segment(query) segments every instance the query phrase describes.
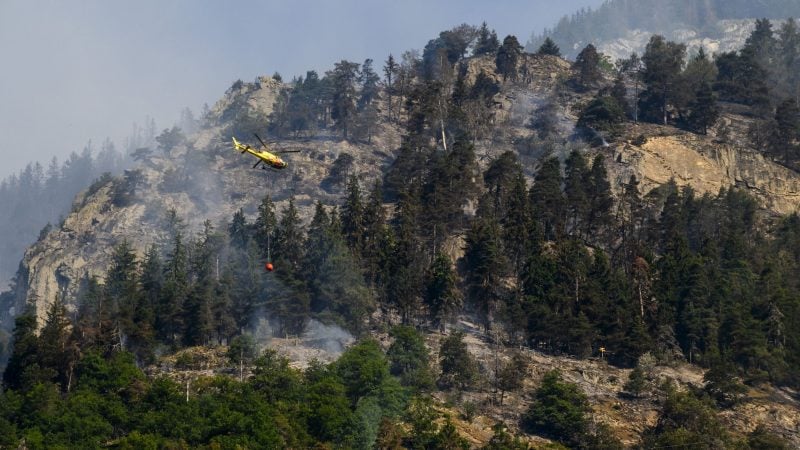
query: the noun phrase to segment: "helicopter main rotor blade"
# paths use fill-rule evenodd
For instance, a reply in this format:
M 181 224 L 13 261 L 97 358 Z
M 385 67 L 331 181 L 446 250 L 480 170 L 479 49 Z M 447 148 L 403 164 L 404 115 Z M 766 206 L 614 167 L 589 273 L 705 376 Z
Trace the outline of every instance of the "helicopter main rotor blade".
M 272 153 L 279 153 L 277 154 L 286 153 L 297 153 L 302 151 L 300 150 L 285 150 L 281 151 L 276 151 Z
M 261 138 L 255 133 L 254 134 L 255 136 L 262 145 L 267 150 L 269 150 L 269 148 Z
M 259 159 L 253 166 L 253 168 L 256 168 L 262 161 Z

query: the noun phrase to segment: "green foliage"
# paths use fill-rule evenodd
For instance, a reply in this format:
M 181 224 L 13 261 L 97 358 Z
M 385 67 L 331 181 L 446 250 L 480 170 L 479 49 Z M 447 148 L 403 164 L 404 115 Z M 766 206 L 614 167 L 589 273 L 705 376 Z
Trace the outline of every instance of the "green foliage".
M 613 96 L 598 96 L 591 101 L 581 113 L 577 123 L 577 127 L 590 127 L 596 130 L 607 132 L 613 135 L 618 133 L 620 129 L 620 124 L 624 122 L 625 118 L 624 110 Z
M 548 37 L 546 37 L 543 43 L 538 49 L 535 53 L 542 55 L 548 55 L 560 57 L 561 53 L 559 48 L 553 40 Z
M 462 296 L 457 286 L 457 278 L 452 266 L 452 261 L 448 256 L 442 253 L 438 253 L 427 272 L 426 277 L 424 298 L 430 312 L 430 316 L 437 327 L 442 328 L 448 323 L 462 304 Z
M 464 341 L 464 333 L 460 331 L 453 331 L 441 341 L 440 351 L 439 349 L 441 374 L 439 378 L 439 383 L 446 388 L 455 388 L 462 390 L 473 387 L 477 382 L 479 377 L 478 364 L 474 357 L 470 354 Z
M 371 339 L 366 339 L 347 349 L 336 362 L 334 370 L 343 382 L 347 390 L 348 397 L 356 401 L 363 397 L 377 393 L 383 384 L 389 377 L 389 363 L 377 342 Z
M 726 444 L 730 439 L 721 426 L 712 407 L 689 393 L 672 391 L 668 396 L 657 424 L 654 428 L 646 432 L 643 441 L 645 447 L 654 447 L 684 445 L 701 445 L 711 448 L 725 448 Z
M 387 351 L 387 356 L 389 360 L 391 373 L 400 378 L 402 384 L 418 390 L 430 390 L 433 386 L 433 378 L 429 364 L 429 352 L 424 342 L 422 335 L 413 328 L 408 326 L 396 326 L 390 332 L 390 336 L 394 338 L 394 341 Z
M 519 43 L 516 37 L 512 35 L 508 35 L 504 39 L 502 44 L 499 48 L 495 59 L 497 72 L 502 75 L 504 81 L 507 79 L 516 80 L 518 73 L 518 66 L 522 53 L 522 47 Z
M 577 87 L 582 90 L 587 90 L 592 88 L 601 80 L 602 76 L 600 65 L 601 60 L 600 55 L 597 51 L 596 47 L 592 44 L 588 44 L 577 56 L 572 68 L 577 72 L 575 82 Z
M 159 148 L 167 157 L 175 147 L 183 143 L 186 139 L 180 128 L 174 126 L 170 129 L 164 129 L 162 133 L 158 136 L 155 139 L 158 144 Z
M 643 370 L 637 365 L 631 372 L 628 377 L 628 379 L 623 388 L 626 391 L 637 397 L 645 390 L 647 381 Z
M 478 35 L 473 49 L 473 56 L 488 55 L 495 55 L 500 45 L 500 43 L 497 37 L 495 30 L 490 31 L 486 23 L 484 21 L 478 31 Z
M 586 396 L 576 385 L 563 381 L 558 371 L 550 371 L 544 377 L 541 385 L 534 393 L 534 401 L 522 419 L 523 425 L 531 432 L 544 435 L 570 446 L 578 446 L 589 445 L 589 448 L 622 448 L 615 440 L 607 438 L 603 431 L 591 433 L 588 414 L 591 410 L 588 404 Z M 591 442 L 603 444 L 599 446 L 591 444 Z

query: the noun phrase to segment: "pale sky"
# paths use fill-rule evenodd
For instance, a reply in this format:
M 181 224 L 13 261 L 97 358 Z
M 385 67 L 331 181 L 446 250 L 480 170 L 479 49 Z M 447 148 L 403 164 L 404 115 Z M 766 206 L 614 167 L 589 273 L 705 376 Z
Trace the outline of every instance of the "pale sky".
M 55 154 L 62 163 L 70 151 L 80 151 L 90 139 L 96 151 L 103 140 L 109 136 L 120 150 L 135 121 L 142 126 L 147 115 L 154 118 L 159 130 L 172 125 L 186 106 L 197 115 L 204 103 L 212 105 L 236 79 L 251 81 L 260 76 L 280 72 L 286 81 L 313 69 L 321 75 L 341 59 L 362 63 L 367 57 L 375 60 L 374 67 L 379 71 L 389 53 L 399 56 L 405 50 L 420 49 L 440 32 L 462 23 L 478 25 L 484 20 L 501 38 L 513 33 L 524 46 L 532 33 L 554 26 L 558 19 L 583 7 L 598 7 L 604 0 L 401 0 L 245 0 L 237 1 L 207 0 L 0 0 L 0 179 L 23 168 L 26 163 L 38 160 L 45 165 Z

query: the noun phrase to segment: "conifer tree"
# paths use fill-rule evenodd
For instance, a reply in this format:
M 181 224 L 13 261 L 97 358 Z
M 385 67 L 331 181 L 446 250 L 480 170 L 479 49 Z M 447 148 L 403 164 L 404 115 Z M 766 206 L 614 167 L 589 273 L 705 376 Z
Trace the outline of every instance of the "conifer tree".
M 588 215 L 586 222 L 586 236 L 596 236 L 602 238 L 610 231 L 613 224 L 612 208 L 614 203 L 611 192 L 611 188 L 604 162 L 605 157 L 601 154 L 597 154 L 594 158 L 591 169 L 588 175 L 586 190 L 589 203 Z
M 378 96 L 379 90 L 378 83 L 381 81 L 379 75 L 373 70 L 372 66 L 373 60 L 368 58 L 364 62 L 358 75 L 358 81 L 360 85 L 360 94 L 357 105 L 359 111 L 363 111 Z
M 114 321 L 114 332 L 118 338 L 117 344 L 122 351 L 123 334 L 136 334 L 136 327 L 133 319 L 140 304 L 138 281 L 138 264 L 135 254 L 128 241 L 124 241 L 114 248 L 111 265 L 106 275 L 106 296 L 110 302 L 110 311 Z
M 645 67 L 642 76 L 644 81 L 647 85 L 647 91 L 643 93 L 640 102 L 642 109 L 652 120 L 666 124 L 668 119 L 667 110 L 669 104 L 675 94 L 684 61 L 686 49 L 686 45 L 664 40 L 664 36 L 654 35 L 647 44 L 645 52 L 642 58 Z
M 242 209 L 235 212 L 231 223 L 228 228 L 229 237 L 232 245 L 240 250 L 245 249 L 250 239 L 249 225 Z
M 498 222 L 491 218 L 478 218 L 474 223 L 466 239 L 465 264 L 467 273 L 466 280 L 470 301 L 487 331 L 494 320 L 496 311 L 505 294 L 502 288 L 501 278 L 507 274 L 509 264 L 503 248 L 501 231 Z
M 59 382 L 63 391 L 69 391 L 72 380 L 73 371 L 79 355 L 79 350 L 71 343 L 70 330 L 71 326 L 66 307 L 59 295 L 48 310 L 46 319 L 39 335 L 37 353 L 40 365 L 48 372 L 53 374 L 52 381 Z
M 484 21 L 478 31 L 478 36 L 473 51 L 473 56 L 488 55 L 495 55 L 500 45 L 500 43 L 494 30 L 490 31 L 486 23 Z
M 577 150 L 573 150 L 565 162 L 565 167 L 564 194 L 566 201 L 568 212 L 566 225 L 568 233 L 580 231 L 588 218 L 589 212 L 589 203 L 588 194 L 586 190 L 588 184 L 589 170 L 584 157 Z
M 523 48 L 522 47 L 515 36 L 511 35 L 504 37 L 503 43 L 497 51 L 496 60 L 496 65 L 497 71 L 501 76 L 502 74 L 504 82 L 507 79 L 516 80 L 518 73 L 518 66 L 522 53 Z
M 343 60 L 335 64 L 334 70 L 326 73 L 326 78 L 329 78 L 332 90 L 331 95 L 330 113 L 336 129 L 340 130 L 344 139 L 347 140 L 354 121 L 357 109 L 356 87 L 355 84 L 357 80 L 359 67 L 360 66 L 356 63 Z
M 383 204 L 380 180 L 376 180 L 374 185 L 368 197 L 364 212 L 364 233 L 362 259 L 365 265 L 367 279 L 370 284 L 374 285 L 383 279 L 384 275 L 382 271 L 386 257 L 387 244 L 387 238 L 386 215 Z
M 710 127 L 715 124 L 719 116 L 719 111 L 710 83 L 704 83 L 696 93 L 694 101 L 691 106 L 691 112 L 688 119 L 691 127 L 705 135 Z
M 152 245 L 148 247 L 141 264 L 141 273 L 139 278 L 139 282 L 141 291 L 139 307 L 134 318 L 135 326 L 144 349 L 150 349 L 154 344 L 156 320 L 156 312 L 159 306 L 160 301 L 164 284 L 164 274 L 161 260 L 158 249 L 156 245 Z
M 546 37 L 543 43 L 537 51 L 537 54 L 542 55 L 549 55 L 554 56 L 561 57 L 560 49 L 550 37 Z
M 348 181 L 345 203 L 342 207 L 342 230 L 349 248 L 357 255 L 361 255 L 364 245 L 365 226 L 364 225 L 364 207 L 362 203 L 361 193 L 358 178 L 354 173 Z
M 270 195 L 266 195 L 262 200 L 258 208 L 258 214 L 254 226 L 254 237 L 260 248 L 263 256 L 271 256 L 271 248 L 274 244 L 275 235 L 275 231 L 277 224 L 277 220 L 275 214 L 275 208 Z
M 504 247 L 509 256 L 510 261 L 515 274 L 519 275 L 522 271 L 526 253 L 530 250 L 530 239 L 532 227 L 530 205 L 525 177 L 520 171 L 515 177 L 507 201 L 507 212 L 501 220 L 503 231 L 503 237 Z
M 36 333 L 37 324 L 35 314 L 31 311 L 27 311 L 15 318 L 15 325 L 13 335 L 13 348 L 3 375 L 3 381 L 6 388 L 16 390 L 25 390 L 31 388 L 37 382 L 46 381 L 42 375 L 38 355 L 38 341 Z
M 449 321 L 462 305 L 462 297 L 457 285 L 457 278 L 452 266 L 452 262 L 448 256 L 443 253 L 438 252 L 426 274 L 425 289 L 424 299 L 430 313 L 430 318 L 435 326 L 440 329 L 444 329 Z
M 800 109 L 795 99 L 791 98 L 782 102 L 776 109 L 774 127 L 775 131 L 770 140 L 769 145 L 770 152 L 779 157 L 787 164 L 791 164 L 798 159 L 798 148 L 800 148 L 797 142 L 800 140 Z
M 461 390 L 466 389 L 474 385 L 478 378 L 478 366 L 477 362 L 467 348 L 466 344 L 463 340 L 465 334 L 461 331 L 454 331 L 442 340 L 439 353 L 440 359 L 441 375 L 439 379 L 439 383 L 446 388 L 450 388 L 454 387 Z
M 171 250 L 168 255 L 165 267 L 164 285 L 159 307 L 156 316 L 156 327 L 161 338 L 168 343 L 175 343 L 183 333 L 184 327 L 183 319 L 184 309 L 184 304 L 189 287 L 188 280 L 188 266 L 187 251 L 183 239 L 183 233 L 178 231 L 175 235 Z
M 393 100 L 396 89 L 395 87 L 396 77 L 399 67 L 393 55 L 390 53 L 386 61 L 383 69 L 384 77 L 384 83 L 387 101 L 387 110 L 392 114 L 394 110 L 393 105 Z
M 418 206 L 418 195 L 412 185 L 411 191 L 403 192 L 396 206 L 395 221 L 393 228 L 394 243 L 389 253 L 393 255 L 388 259 L 387 278 L 385 286 L 387 302 L 399 312 L 402 318 L 403 324 L 408 324 L 417 310 L 419 303 L 423 280 L 420 268 L 421 259 L 421 246 L 416 232 L 419 212 Z
M 550 157 L 545 160 L 536 175 L 534 183 L 530 190 L 529 196 L 532 208 L 532 216 L 540 225 L 545 239 L 550 240 L 555 239 L 563 234 L 563 196 L 561 190 L 561 180 L 560 163 L 557 157 Z
M 289 269 L 296 270 L 300 267 L 303 251 L 304 238 L 299 216 L 298 212 L 294 204 L 294 198 L 290 197 L 288 204 L 282 211 L 282 215 L 277 227 L 275 234 L 275 240 L 274 244 L 275 258 L 280 261 L 282 265 L 287 264 Z
M 576 80 L 577 85 L 580 89 L 587 90 L 592 88 L 601 80 L 602 76 L 600 68 L 600 56 L 596 48 L 593 44 L 588 44 L 577 56 L 573 68 L 577 71 Z

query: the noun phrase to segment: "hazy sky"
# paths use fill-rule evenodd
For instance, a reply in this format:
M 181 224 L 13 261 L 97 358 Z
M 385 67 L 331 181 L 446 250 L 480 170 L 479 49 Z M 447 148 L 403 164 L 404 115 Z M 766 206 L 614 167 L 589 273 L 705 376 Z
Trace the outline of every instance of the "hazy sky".
M 462 23 L 479 24 L 484 20 L 502 37 L 513 33 L 524 46 L 531 34 L 553 26 L 560 17 L 587 6 L 598 6 L 603 0 L 373 0 L 273 0 L 269 1 L 153 0 L 124 1 L 120 0 L 0 0 L 0 179 L 23 168 L 27 162 L 38 160 L 45 164 L 55 155 L 62 161 L 72 151 L 80 151 L 91 138 L 95 151 L 106 137 L 110 137 L 120 149 L 134 122 L 143 124 L 146 116 L 154 117 L 159 130 L 173 124 L 185 106 L 197 113 L 205 102 L 212 105 L 236 79 L 250 80 L 279 71 L 286 80 L 313 68 L 321 74 L 343 59 L 359 62 L 372 57 L 378 70 L 390 52 L 398 56 L 407 49 L 422 49 L 429 39 L 437 37 L 439 32 Z

